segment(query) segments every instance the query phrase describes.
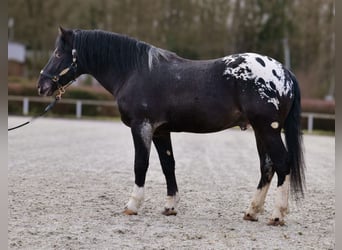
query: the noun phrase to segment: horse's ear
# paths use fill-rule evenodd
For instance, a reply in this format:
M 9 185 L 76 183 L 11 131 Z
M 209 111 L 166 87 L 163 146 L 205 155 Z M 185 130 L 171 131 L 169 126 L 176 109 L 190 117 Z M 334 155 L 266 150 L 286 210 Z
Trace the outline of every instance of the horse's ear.
M 72 30 L 65 29 L 61 26 L 59 26 L 59 33 L 61 37 L 62 40 L 67 43 L 72 44 L 73 32 Z
M 60 24 L 58 30 L 59 31 L 59 35 L 63 35 L 61 34 L 65 33 L 65 30 Z

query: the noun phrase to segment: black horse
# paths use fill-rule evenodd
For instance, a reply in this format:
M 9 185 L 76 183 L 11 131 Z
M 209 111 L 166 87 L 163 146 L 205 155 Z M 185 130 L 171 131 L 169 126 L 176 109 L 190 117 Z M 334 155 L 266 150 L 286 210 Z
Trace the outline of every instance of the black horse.
M 136 214 L 143 200 L 145 179 L 149 163 L 150 148 L 153 141 L 157 150 L 167 185 L 167 200 L 163 214 L 175 216 L 177 203 L 179 199 L 175 173 L 175 164 L 169 132 L 184 132 L 205 133 L 214 132 L 237 126 L 244 130 L 250 124 L 254 130 L 260 162 L 261 178 L 251 203 L 245 214 L 244 219 L 253 221 L 257 220 L 257 214 L 262 211 L 265 199 L 272 178 L 275 172 L 278 178 L 275 206 L 269 224 L 274 225 L 282 225 L 288 208 L 288 200 L 290 185 L 296 199 L 303 197 L 304 181 L 304 165 L 300 124 L 300 91 L 295 76 L 280 63 L 269 57 L 253 53 L 236 54 L 217 59 L 195 61 L 182 58 L 173 53 L 123 35 L 97 30 L 68 30 L 61 28 L 56 43 L 56 48 L 46 66 L 41 72 L 38 82 L 38 91 L 40 95 L 51 95 L 57 90 L 63 91 L 66 85 L 82 74 L 91 74 L 116 98 L 123 123 L 130 127 L 134 142 L 135 152 L 134 170 L 135 174 L 135 183 L 132 194 L 125 208 L 125 213 L 129 215 Z M 284 129 L 286 145 L 282 141 L 281 134 Z

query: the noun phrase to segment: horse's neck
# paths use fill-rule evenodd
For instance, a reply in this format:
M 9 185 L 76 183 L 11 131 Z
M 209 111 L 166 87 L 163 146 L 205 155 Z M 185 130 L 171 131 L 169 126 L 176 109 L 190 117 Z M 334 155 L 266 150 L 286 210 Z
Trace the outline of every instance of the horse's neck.
M 96 64 L 91 64 L 85 66 L 87 67 L 83 67 L 81 71 L 82 74 L 88 74 L 92 76 L 108 91 L 115 97 L 118 91 L 124 83 L 128 73 L 124 73 L 120 72 L 111 65 L 109 64 L 105 65 L 99 70 Z
M 143 44 L 139 46 L 136 45 L 136 41 L 125 40 L 121 41 L 122 38 L 113 36 L 113 40 L 111 43 L 110 41 L 99 47 L 99 44 L 92 42 L 85 48 L 80 48 L 79 54 L 82 58 L 80 62 L 80 70 L 82 74 L 90 74 L 107 90 L 116 97 L 119 90 L 133 71 L 140 67 L 140 63 L 146 59 L 144 58 L 136 58 L 136 56 L 147 56 L 141 53 L 142 50 L 146 49 Z M 120 47 L 121 52 L 115 48 Z M 103 46 L 112 46 L 107 48 Z M 89 46 L 94 46 L 94 48 L 90 47 Z
M 108 73 L 101 74 L 95 75 L 97 74 L 91 74 L 101 85 L 115 97 L 116 97 L 117 93 L 124 83 L 124 80 L 117 76 L 113 73 L 108 72 Z

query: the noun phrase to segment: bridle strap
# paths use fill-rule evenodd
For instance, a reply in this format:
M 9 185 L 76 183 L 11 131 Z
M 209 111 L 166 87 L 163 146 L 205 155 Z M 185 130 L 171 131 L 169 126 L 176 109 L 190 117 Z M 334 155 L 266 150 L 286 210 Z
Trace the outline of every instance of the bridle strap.
M 62 94 L 65 92 L 65 88 L 75 81 L 76 80 L 77 64 L 77 53 L 76 49 L 72 49 L 72 63 L 68 67 L 64 69 L 57 75 L 51 75 L 43 71 L 45 70 L 43 68 L 40 72 L 40 75 L 42 75 L 50 79 L 55 83 Z M 64 85 L 60 84 L 59 80 L 61 79 L 59 78 L 67 74 L 71 69 L 73 72 L 73 79 L 66 84 Z M 61 95 L 58 96 L 61 97 Z
M 77 57 L 76 49 L 73 49 L 72 52 L 73 60 L 69 67 L 66 68 L 62 70 L 59 74 L 54 76 L 44 72 L 44 70 L 41 70 L 40 74 L 51 79 L 58 87 L 58 92 L 53 101 L 45 108 L 43 112 L 38 115 L 33 117 L 31 120 L 16 126 L 8 129 L 8 131 L 10 131 L 19 128 L 28 124 L 34 120 L 42 116 L 54 107 L 56 103 L 60 100 L 61 100 L 61 96 L 65 93 L 65 89 L 71 85 L 76 79 L 77 64 L 76 59 L 77 61 L 76 55 Z M 59 81 L 60 77 L 68 73 L 71 70 L 73 70 L 74 75 L 72 80 L 67 83 L 67 84 L 63 85 L 59 83 Z

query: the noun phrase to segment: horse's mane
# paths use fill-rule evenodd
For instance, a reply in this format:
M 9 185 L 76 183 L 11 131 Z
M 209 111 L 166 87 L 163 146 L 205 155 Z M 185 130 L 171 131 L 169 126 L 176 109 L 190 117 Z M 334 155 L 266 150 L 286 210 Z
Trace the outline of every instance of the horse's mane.
M 111 66 L 115 70 L 122 73 L 125 73 L 133 69 L 139 69 L 143 67 L 148 67 L 150 71 L 154 64 L 159 62 L 161 60 L 168 60 L 172 57 L 176 56 L 175 54 L 169 51 L 158 48 L 146 43 L 124 35 L 100 30 L 74 30 L 75 38 L 74 45 L 78 53 L 78 61 L 80 65 L 87 67 L 99 72 L 105 67 Z

